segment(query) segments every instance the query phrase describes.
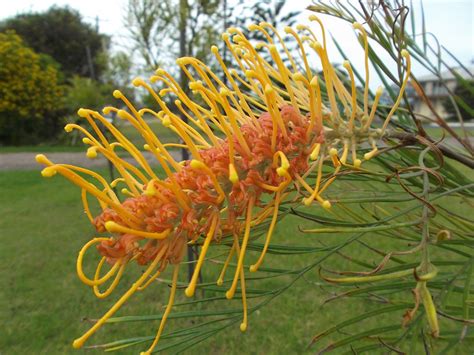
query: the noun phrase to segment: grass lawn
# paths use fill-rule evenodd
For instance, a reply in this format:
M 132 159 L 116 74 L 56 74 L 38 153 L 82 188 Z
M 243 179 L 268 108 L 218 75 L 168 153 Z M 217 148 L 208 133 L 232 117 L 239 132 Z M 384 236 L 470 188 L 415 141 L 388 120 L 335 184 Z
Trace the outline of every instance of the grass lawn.
M 137 267 L 134 275 L 127 275 L 110 299 L 97 300 L 89 288 L 82 284 L 76 276 L 75 259 L 81 246 L 93 236 L 94 232 L 82 210 L 79 190 L 64 179 L 57 177 L 50 180 L 42 179 L 39 172 L 20 172 L 1 172 L 0 177 L 0 242 L 2 246 L 0 250 L 0 323 L 4 325 L 0 337 L 0 353 L 5 354 L 41 354 L 98 353 L 99 349 L 74 351 L 71 347 L 72 340 L 82 334 L 90 326 L 83 318 L 96 318 L 104 313 L 140 271 Z M 342 300 L 321 307 L 322 301 L 331 295 L 318 276 L 315 268 L 268 305 L 250 316 L 248 332 L 243 335 L 238 328 L 238 323 L 186 352 L 190 354 L 201 353 L 224 354 L 273 354 L 314 353 L 315 349 L 307 350 L 306 347 L 313 335 L 338 321 L 370 308 L 366 299 Z M 168 296 L 168 287 L 161 283 L 151 286 L 142 293 L 135 294 L 130 302 L 119 311 L 117 315 L 160 314 Z M 155 333 L 158 321 L 105 325 L 87 344 L 95 344 L 128 337 L 151 335 Z M 275 244 L 320 245 L 317 238 L 329 244 L 344 237 L 305 235 L 298 232 L 299 221 L 289 218 L 281 223 L 273 240 Z M 265 266 L 284 268 L 289 268 L 306 265 L 315 255 L 304 256 L 278 255 L 267 255 Z M 251 281 L 251 287 L 260 289 L 280 286 L 289 280 L 286 276 L 282 278 L 266 279 L 261 283 Z M 214 281 L 221 266 L 206 264 L 203 272 L 205 281 Z M 170 320 L 167 331 L 192 326 L 192 320 Z M 380 257 L 365 250 L 353 254 L 369 262 L 380 261 Z M 238 309 L 241 303 L 237 300 L 219 303 L 222 308 Z M 401 314 L 392 314 L 395 319 L 384 316 L 377 317 L 378 322 L 389 320 L 391 324 L 401 321 Z M 178 308 L 182 310 L 206 309 L 211 306 L 199 305 Z M 145 350 L 143 345 L 119 353 L 127 354 Z M 178 291 L 177 303 L 186 301 L 183 292 Z M 326 265 L 341 268 L 349 266 L 343 262 L 337 265 Z M 169 280 L 169 272 L 162 277 Z M 355 251 L 347 250 L 347 256 Z M 222 251 L 216 250 L 214 256 Z

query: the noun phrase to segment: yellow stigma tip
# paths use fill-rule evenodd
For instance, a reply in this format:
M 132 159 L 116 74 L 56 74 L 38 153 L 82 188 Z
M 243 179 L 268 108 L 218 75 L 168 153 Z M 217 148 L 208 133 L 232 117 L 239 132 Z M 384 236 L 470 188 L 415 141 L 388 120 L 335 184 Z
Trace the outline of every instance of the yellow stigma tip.
M 227 41 L 228 40 L 230 35 L 228 34 L 230 33 L 223 33 L 221 37 L 224 41 Z
M 148 144 L 144 144 L 143 146 L 144 150 L 150 151 L 148 150 L 150 150 L 150 146 Z
M 355 159 L 354 164 L 355 167 L 358 168 L 360 167 L 362 162 L 361 161 L 360 159 Z
M 72 344 L 73 348 L 78 349 L 79 349 L 83 346 L 84 342 L 84 341 L 81 340 L 83 339 L 77 339 L 75 340 L 74 340 Z
M 258 30 L 258 26 L 255 24 L 250 24 L 248 27 L 249 30 L 252 31 Z
M 213 45 L 212 47 L 211 45 L 211 52 L 215 54 L 215 53 L 219 53 L 217 52 L 219 51 L 217 46 Z
M 272 94 L 274 91 L 273 87 L 270 84 L 266 84 L 265 87 L 265 93 L 268 94 Z
M 318 84 L 318 78 L 319 77 L 315 76 L 311 79 L 310 84 L 312 87 L 316 87 Z
M 105 114 L 109 114 L 111 112 L 112 108 L 113 107 L 108 106 L 106 108 L 105 106 L 102 110 L 103 113 Z
M 251 273 L 252 272 L 256 272 L 258 270 L 256 265 L 251 265 L 249 269 Z
M 89 159 L 93 159 L 97 157 L 97 152 L 95 147 L 91 147 L 87 149 L 87 151 L 86 155 Z
M 292 78 L 294 79 L 292 80 L 299 81 L 303 81 L 304 79 L 304 77 L 302 73 L 298 72 L 294 74 L 293 74 Z
M 223 280 L 222 279 L 218 279 L 216 283 L 218 286 L 222 286 L 223 282 Z
M 285 176 L 287 172 L 287 168 L 286 170 L 284 167 L 280 167 L 276 169 L 277 174 L 282 177 L 283 176 Z
M 318 41 L 317 40 L 314 44 L 314 48 L 319 51 L 319 50 L 323 50 L 323 48 L 322 44 Z
M 231 290 L 228 290 L 225 295 L 226 295 L 226 298 L 230 300 L 231 299 L 234 297 L 234 292 L 231 292 Z
M 89 138 L 85 137 L 82 139 L 82 142 L 85 144 L 92 144 L 92 142 Z
M 138 78 L 136 78 L 132 80 L 132 84 L 137 87 L 143 84 L 144 83 L 143 79 L 136 77 Z
M 331 208 L 331 204 L 328 200 L 324 200 L 326 201 L 323 201 L 322 206 L 324 209 L 329 209 Z
M 156 75 L 160 76 L 164 76 L 166 73 L 166 71 L 164 69 L 160 68 L 158 68 L 155 72 Z
M 357 22 L 354 22 L 352 25 L 353 28 L 355 29 L 362 30 L 363 28 L 361 24 Z
M 70 133 L 73 129 L 73 128 L 72 124 L 67 124 L 64 128 L 64 130 L 68 133 Z
M 192 160 L 191 161 L 190 166 L 194 169 L 202 169 L 206 167 L 206 165 L 202 162 L 194 159 Z
M 345 67 L 348 71 L 349 70 L 351 66 L 350 67 L 350 62 L 347 60 L 346 59 L 343 63 L 344 69 Z
M 221 88 L 219 91 L 221 95 L 228 96 L 230 96 L 231 92 L 226 88 Z
M 235 168 L 233 164 L 229 164 L 229 180 L 234 184 L 238 182 L 239 180 L 239 178 Z
M 336 148 L 332 148 L 329 150 L 329 154 L 332 156 L 335 156 L 339 153 L 338 152 Z
M 385 89 L 381 86 L 379 87 L 378 87 L 376 91 L 376 95 L 381 96 L 384 90 Z
M 128 113 L 126 111 L 122 110 L 118 110 L 117 113 L 118 117 L 122 119 L 127 119 L 128 117 Z
M 82 117 L 86 117 L 87 115 L 87 110 L 83 108 L 80 108 L 77 112 L 78 116 Z
M 163 126 L 168 127 L 172 126 L 171 125 L 171 121 L 169 117 L 167 116 L 163 118 L 162 122 Z
M 104 223 L 106 224 L 104 225 L 107 231 L 112 233 L 116 231 L 116 226 L 118 225 L 114 222 L 112 221 L 108 221 Z
M 241 323 L 240 325 L 240 329 L 243 333 L 244 332 L 247 330 L 247 324 L 245 323 Z
M 292 30 L 291 27 L 287 26 L 284 28 L 285 33 L 289 34 L 289 32 L 290 34 Z
M 401 55 L 406 58 L 409 57 L 409 52 L 405 49 L 404 48 L 401 52 Z
M 35 157 L 36 162 L 40 163 L 41 164 L 48 164 L 49 162 L 49 161 L 44 154 L 37 154 Z
M 313 200 L 310 198 L 303 198 L 303 200 L 302 201 L 305 206 L 307 206 L 311 205 L 311 204 Z
M 56 174 L 56 170 L 54 168 L 50 167 L 46 167 L 41 171 L 41 175 L 44 177 L 48 178 L 54 176 Z
M 194 294 L 194 289 L 190 288 L 192 287 L 187 287 L 185 290 L 185 295 L 188 297 L 192 297 Z
M 118 90 L 114 90 L 113 92 L 113 96 L 117 99 L 121 98 L 122 97 L 122 93 Z

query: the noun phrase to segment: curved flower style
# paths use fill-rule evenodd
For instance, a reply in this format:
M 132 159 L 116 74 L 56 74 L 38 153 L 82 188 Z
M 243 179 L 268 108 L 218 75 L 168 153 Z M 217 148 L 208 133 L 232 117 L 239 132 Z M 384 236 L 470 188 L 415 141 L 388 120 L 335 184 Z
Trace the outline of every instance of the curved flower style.
M 186 244 L 202 241 L 202 250 L 185 294 L 190 297 L 194 294 L 200 271 L 210 244 L 218 243 L 223 236 L 233 236 L 233 244 L 217 283 L 221 286 L 229 262 L 235 257 L 237 266 L 226 295 L 227 299 L 233 298 L 240 280 L 243 309 L 242 332 L 247 328 L 244 260 L 251 230 L 270 216 L 271 220 L 261 257 L 250 268 L 251 272 L 257 271 L 264 259 L 278 216 L 279 204 L 288 195 L 287 188 L 291 183 L 306 191 L 303 203 L 309 205 L 315 201 L 327 210 L 332 204 L 322 196 L 344 164 L 358 170 L 362 161 L 357 154 L 359 144 L 368 140 L 373 149 L 362 158 L 368 160 L 377 153 L 376 141 L 383 136 L 388 123 L 398 106 L 409 76 L 410 62 L 408 52 L 401 52 L 406 61 L 407 72 L 398 98 L 380 130 L 371 128 L 382 91 L 378 90 L 370 110 L 368 92 L 368 46 L 366 32 L 360 24 L 354 24 L 365 44 L 366 84 L 363 95 L 363 107 L 358 107 L 356 83 L 349 62 L 343 63 L 350 77 L 349 91 L 338 76 L 328 57 L 324 27 L 316 16 L 309 18 L 318 23 L 322 34 L 322 44 L 308 26 L 299 25 L 296 29 L 286 28 L 285 32 L 299 43 L 299 61 L 290 53 L 279 33 L 268 22 L 250 26 L 250 31 L 260 31 L 268 41 L 253 45 L 239 29 L 231 28 L 222 36 L 236 63 L 236 69 L 228 68 L 214 45 L 212 50 L 229 84 L 225 84 L 207 65 L 192 57 L 181 58 L 176 61 L 189 79 L 193 96 L 188 96 L 168 72 L 160 68 L 150 80 L 164 86 L 158 93 L 143 80 L 138 78 L 133 81 L 133 85 L 144 87 L 154 98 L 159 106 L 158 112 L 148 108 L 136 109 L 120 91 L 113 92 L 114 97 L 122 100 L 128 111 L 106 106 L 104 113 L 114 112 L 135 127 L 146 141 L 144 148 L 153 154 L 164 170 L 167 178 L 159 179 L 140 151 L 112 124 L 96 111 L 81 109 L 77 113 L 90 124 L 91 132 L 75 124 L 66 125 L 66 131 L 79 130 L 85 135 L 83 142 L 89 146 L 87 154 L 91 159 L 101 153 L 113 164 L 121 176 L 109 184 L 101 175 L 87 169 L 65 164 L 55 164 L 42 155 L 37 155 L 37 161 L 46 166 L 41 174 L 47 178 L 59 173 L 80 187 L 86 214 L 98 232 L 109 232 L 113 236 L 92 238 L 80 251 L 77 261 L 77 270 L 80 280 L 93 288 L 95 295 L 101 298 L 108 296 L 118 284 L 127 265 L 134 261 L 147 269 L 130 288 L 84 335 L 74 341 L 73 346 L 78 348 L 137 291 L 151 284 L 170 263 L 174 269 L 170 297 L 155 339 L 145 354 L 151 353 L 158 342 L 173 304 L 178 282 L 178 270 Z M 185 144 L 163 144 L 146 123 L 143 114 L 151 114 L 176 133 Z M 82 269 L 83 255 L 94 244 L 102 257 L 93 278 L 86 277 Z M 172 146 L 186 147 L 192 155 L 192 160 L 177 162 L 167 149 Z M 309 64 L 307 53 L 314 50 L 322 63 L 322 75 L 315 74 Z M 88 206 L 87 194 L 97 197 L 103 212 L 94 218 Z M 322 183 L 322 165 L 327 159 L 336 167 L 333 177 Z M 128 196 L 122 203 L 113 189 L 119 182 L 128 186 L 121 191 Z M 122 158 L 118 149 L 126 150 L 136 161 L 139 169 Z M 314 187 L 306 182 L 307 175 L 314 169 L 318 172 Z M 175 109 L 170 108 L 163 98 L 169 95 L 175 96 Z M 109 288 L 103 292 L 98 287 L 113 278 Z M 269 62 L 263 58 L 260 51 L 267 51 L 273 59 Z M 106 262 L 112 267 L 103 276 L 101 270 Z M 261 201 L 264 194 L 273 196 L 271 203 Z M 106 127 L 113 139 L 109 139 L 98 126 Z M 90 183 L 83 175 L 96 180 L 97 184 Z M 329 105 L 322 102 L 325 91 Z

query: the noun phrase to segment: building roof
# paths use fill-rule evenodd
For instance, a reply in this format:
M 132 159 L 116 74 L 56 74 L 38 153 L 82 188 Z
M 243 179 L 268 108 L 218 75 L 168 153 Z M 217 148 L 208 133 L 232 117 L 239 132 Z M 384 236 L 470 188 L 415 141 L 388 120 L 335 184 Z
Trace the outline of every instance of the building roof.
M 474 79 L 474 66 L 469 66 L 471 67 L 467 67 L 470 73 L 467 73 L 464 69 L 459 67 L 453 68 L 463 79 Z M 435 75 L 430 73 L 431 74 L 424 75 L 417 78 L 420 83 L 428 82 L 433 81 L 439 81 L 439 77 Z M 441 78 L 444 80 L 454 80 L 455 78 L 454 74 L 449 70 L 448 70 L 441 72 Z

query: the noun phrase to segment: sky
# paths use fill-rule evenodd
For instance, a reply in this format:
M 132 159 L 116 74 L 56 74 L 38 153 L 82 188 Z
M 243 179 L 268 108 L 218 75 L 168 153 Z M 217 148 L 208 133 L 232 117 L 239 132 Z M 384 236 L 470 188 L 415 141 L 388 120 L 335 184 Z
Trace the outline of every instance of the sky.
M 426 29 L 436 35 L 440 43 L 444 45 L 466 65 L 473 66 L 474 52 L 474 0 L 423 0 L 425 10 L 426 24 Z M 0 0 L 0 20 L 25 12 L 34 11 L 43 11 L 54 5 L 62 6 L 67 5 L 78 10 L 83 16 L 85 20 L 95 26 L 97 18 L 100 31 L 112 36 L 112 41 L 115 49 L 126 49 L 127 37 L 127 30 L 122 23 L 126 13 L 127 0 L 19 0 Z M 345 51 L 354 67 L 363 68 L 363 54 L 359 45 L 355 40 L 354 32 L 349 24 L 328 16 L 322 16 L 327 29 L 344 47 Z M 286 6 L 287 11 L 303 9 L 312 2 L 303 0 L 290 0 Z M 329 50 L 330 59 L 336 62 L 342 61 L 335 47 L 330 45 Z M 306 23 L 310 12 L 304 10 L 300 16 L 300 21 Z M 412 0 L 415 11 L 419 8 L 421 0 Z M 415 66 L 414 71 L 418 70 L 420 76 L 427 72 L 420 67 Z M 372 86 L 380 84 L 378 80 L 372 80 Z M 390 68 L 395 68 L 395 64 L 389 65 Z M 418 22 L 418 28 L 422 28 Z

